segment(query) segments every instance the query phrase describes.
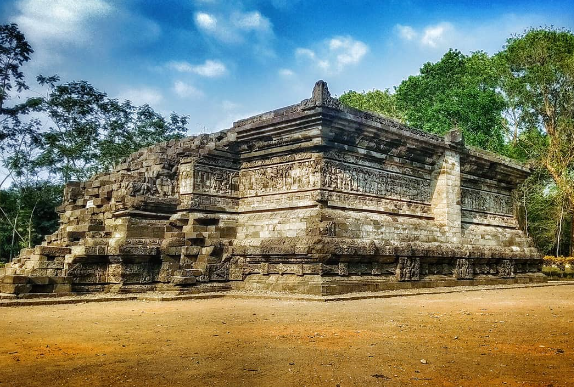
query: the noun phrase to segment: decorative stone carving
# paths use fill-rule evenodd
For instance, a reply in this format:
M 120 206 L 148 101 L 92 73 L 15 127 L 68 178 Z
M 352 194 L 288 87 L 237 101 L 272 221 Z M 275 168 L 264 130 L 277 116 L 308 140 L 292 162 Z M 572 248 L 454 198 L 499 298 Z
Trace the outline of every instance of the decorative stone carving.
M 461 188 L 462 202 L 462 209 L 487 212 L 508 215 L 512 215 L 513 208 L 512 201 L 512 197 L 509 195 L 504 195 L 485 191 L 466 188 Z
M 420 258 L 414 258 L 400 257 L 398 263 L 396 271 L 396 277 L 398 281 L 416 281 L 420 279 Z
M 348 263 L 339 263 L 338 268 L 338 275 L 342 276 L 346 276 L 349 275 L 349 267 Z
M 253 169 L 242 170 L 240 180 L 240 190 L 244 196 L 260 195 L 264 194 L 285 192 L 319 187 L 319 163 L 315 160 L 307 160 Z
M 497 271 L 499 276 L 505 278 L 514 278 L 515 276 L 515 265 L 513 261 L 509 260 L 501 260 L 497 266 Z
M 326 160 L 323 166 L 321 187 L 338 191 L 355 192 L 380 196 L 393 199 L 413 201 L 428 203 L 430 200 L 430 180 L 424 179 L 363 167 L 354 166 L 344 163 Z
M 474 271 L 473 264 L 472 260 L 468 259 L 457 259 L 455 268 L 454 273 L 454 277 L 457 279 L 472 279 L 474 275 Z
M 238 186 L 237 188 L 238 171 L 235 171 L 211 166 L 197 165 L 194 170 L 194 192 L 228 196 L 237 195 Z

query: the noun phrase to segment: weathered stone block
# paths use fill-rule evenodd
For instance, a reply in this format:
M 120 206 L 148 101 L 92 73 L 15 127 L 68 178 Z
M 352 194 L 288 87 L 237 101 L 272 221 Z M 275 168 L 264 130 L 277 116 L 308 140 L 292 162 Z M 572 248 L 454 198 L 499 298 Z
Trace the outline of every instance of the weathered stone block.
M 15 294 L 22 294 L 29 293 L 32 289 L 32 285 L 30 284 L 8 284 L 4 283 L 0 285 L 0 292 L 2 293 Z
M 29 282 L 34 285 L 47 285 L 51 282 L 50 281 L 49 277 L 35 276 L 29 278 Z
M 52 256 L 63 256 L 70 253 L 71 251 L 72 250 L 68 247 L 54 246 L 45 246 L 39 245 L 41 246 L 36 246 L 34 252 L 39 255 Z
M 197 281 L 195 277 L 183 277 L 175 276 L 171 278 L 171 283 L 175 285 L 181 286 L 192 285 L 196 283 Z
M 5 275 L 5 276 L 1 278 L 3 284 L 27 284 L 29 281 L 29 277 L 24 275 Z

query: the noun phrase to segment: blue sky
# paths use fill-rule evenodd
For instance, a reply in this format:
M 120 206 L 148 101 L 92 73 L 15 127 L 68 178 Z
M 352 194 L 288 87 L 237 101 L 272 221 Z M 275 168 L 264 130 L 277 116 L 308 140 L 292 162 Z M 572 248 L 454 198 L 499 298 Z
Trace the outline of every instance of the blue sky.
M 30 85 L 37 74 L 58 74 L 63 81 L 86 80 L 112 97 L 129 99 L 138 104 L 148 103 L 156 110 L 166 114 L 172 111 L 190 116 L 190 134 L 229 128 L 234 120 L 294 103 L 309 97 L 314 82 L 319 79 L 327 80 L 332 94 L 339 95 L 350 89 L 358 91 L 391 88 L 409 76 L 416 74 L 423 63 L 438 60 L 451 46 L 465 53 L 482 50 L 492 54 L 500 50 L 508 37 L 532 27 L 553 25 L 574 30 L 574 1 L 443 1 L 436 4 L 430 1 L 238 0 L 227 1 L 217 0 L 3 0 L 0 4 L 0 23 L 17 22 L 35 50 L 33 58 L 26 68 Z M 31 85 L 30 94 L 43 92 Z

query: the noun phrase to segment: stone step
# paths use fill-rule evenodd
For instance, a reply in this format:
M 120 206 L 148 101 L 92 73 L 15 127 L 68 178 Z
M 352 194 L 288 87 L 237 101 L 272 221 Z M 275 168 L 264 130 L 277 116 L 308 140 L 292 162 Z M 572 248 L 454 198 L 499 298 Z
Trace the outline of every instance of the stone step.
M 1 282 L 3 284 L 26 284 L 30 281 L 28 276 L 20 275 L 4 275 L 6 276 L 2 277 Z
M 65 256 L 65 255 L 70 253 L 71 251 L 72 250 L 68 247 L 54 246 L 45 246 L 39 245 L 41 246 L 36 246 L 34 250 L 34 253 L 39 255 L 54 256 Z
M 192 276 L 197 277 L 203 275 L 203 270 L 193 268 L 191 269 L 183 269 L 185 276 Z
M 175 285 L 180 286 L 192 285 L 196 283 L 197 282 L 196 277 L 192 276 L 193 277 L 175 276 L 171 278 L 171 283 Z

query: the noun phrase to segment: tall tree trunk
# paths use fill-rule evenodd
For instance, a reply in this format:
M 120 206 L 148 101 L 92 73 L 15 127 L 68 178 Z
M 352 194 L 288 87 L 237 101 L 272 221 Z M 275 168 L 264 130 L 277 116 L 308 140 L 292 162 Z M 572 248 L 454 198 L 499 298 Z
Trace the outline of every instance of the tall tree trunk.
M 13 260 L 14 256 L 14 247 L 15 239 L 17 231 L 16 229 L 17 227 L 18 219 L 20 211 L 20 206 L 19 204 L 16 216 L 14 220 L 13 228 L 12 233 L 11 245 L 10 250 L 10 262 Z
M 28 222 L 28 248 L 31 248 L 31 241 L 32 225 L 32 221 L 36 206 L 37 206 L 38 202 L 38 200 L 37 200 L 30 214 L 30 216 Z
M 572 257 L 574 256 L 574 208 L 572 209 L 571 218 L 571 230 L 569 252 L 569 256 Z M 574 205 L 572 206 L 573 208 L 574 206 Z
M 556 249 L 556 257 L 558 257 L 560 252 L 560 243 L 562 230 L 564 214 L 564 202 L 561 203 L 560 212 L 560 216 L 559 221 L 557 234 Z
M 524 206 L 524 232 L 525 232 L 527 237 L 531 236 L 529 235 L 528 234 L 528 207 L 526 207 L 526 188 L 522 196 L 522 203 Z

